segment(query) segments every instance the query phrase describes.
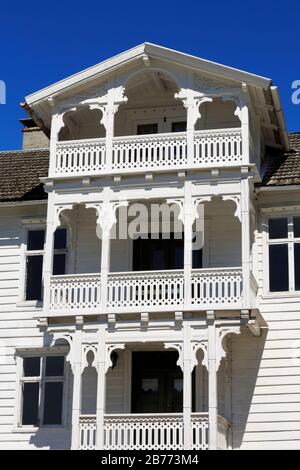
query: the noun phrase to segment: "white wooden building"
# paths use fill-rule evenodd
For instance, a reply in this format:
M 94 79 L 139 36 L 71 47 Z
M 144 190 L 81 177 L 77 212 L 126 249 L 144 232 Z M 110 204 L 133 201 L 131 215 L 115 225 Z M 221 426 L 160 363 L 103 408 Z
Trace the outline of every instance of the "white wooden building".
M 146 43 L 28 96 L 23 104 L 30 117 L 24 125 L 24 150 L 0 153 L 0 449 L 278 449 L 300 448 L 300 194 L 300 134 L 288 135 L 277 89 L 269 79 L 155 45 Z M 171 231 L 168 238 L 150 209 L 155 205 L 172 206 L 171 227 L 180 222 L 181 229 Z M 142 231 L 137 226 L 134 238 L 119 235 L 134 220 L 136 206 L 145 208 Z M 205 242 L 195 250 L 192 239 L 200 220 Z

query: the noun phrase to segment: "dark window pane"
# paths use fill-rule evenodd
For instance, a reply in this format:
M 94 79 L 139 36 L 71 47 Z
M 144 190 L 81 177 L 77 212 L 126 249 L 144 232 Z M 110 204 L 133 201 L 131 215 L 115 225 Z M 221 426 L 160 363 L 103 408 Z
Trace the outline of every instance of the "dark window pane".
M 157 123 L 152 123 L 150 124 L 141 124 L 137 126 L 137 135 L 150 134 L 156 134 L 158 131 L 158 127 Z
M 192 255 L 192 265 L 193 269 L 198 269 L 202 268 L 202 249 L 198 250 L 193 250 Z
M 47 377 L 54 376 L 63 376 L 64 372 L 64 356 L 47 356 L 46 359 L 46 375 Z
M 183 122 L 172 122 L 171 131 L 174 132 L 185 132 L 186 130 L 186 121 L 181 121 Z
M 269 245 L 269 272 L 270 292 L 288 291 L 289 289 L 288 261 L 288 244 L 280 244 L 276 245 Z
M 65 274 L 66 256 L 66 254 L 61 253 L 59 254 L 54 254 L 53 263 L 53 275 L 60 275 Z
M 58 425 L 62 424 L 62 412 L 63 390 L 63 382 L 46 382 L 45 385 L 44 410 L 44 418 L 43 423 L 46 425 Z
M 38 356 L 34 357 L 27 357 L 23 359 L 23 375 L 26 377 L 36 377 L 40 375 L 40 358 L 41 357 Z
M 38 415 L 39 393 L 39 382 L 34 382 L 32 383 L 23 383 L 23 401 L 22 424 L 25 425 L 33 425 L 38 426 Z
M 26 300 L 41 300 L 42 294 L 42 278 L 43 258 L 42 254 L 37 256 L 27 256 L 26 277 Z
M 293 218 L 294 232 L 294 237 L 300 237 L 300 217 L 295 217 Z
M 45 230 L 29 230 L 27 236 L 27 250 L 43 250 L 44 248 L 44 244 Z
M 300 243 L 295 243 L 294 246 L 294 264 L 295 282 L 295 290 L 300 290 Z
M 269 239 L 274 239 L 287 238 L 288 236 L 288 227 L 287 218 L 275 218 L 269 220 Z
M 57 229 L 54 235 L 54 249 L 66 249 L 67 245 L 67 230 L 64 228 L 60 228 L 62 229 Z

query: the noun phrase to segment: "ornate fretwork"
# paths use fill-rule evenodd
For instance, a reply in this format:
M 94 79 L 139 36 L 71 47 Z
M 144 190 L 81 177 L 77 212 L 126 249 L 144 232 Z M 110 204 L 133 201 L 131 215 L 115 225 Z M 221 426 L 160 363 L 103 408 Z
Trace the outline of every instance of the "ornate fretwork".
M 96 365 L 97 367 L 97 353 L 98 355 L 97 345 L 93 343 L 87 343 L 89 344 L 84 344 L 82 347 L 82 372 L 83 372 L 85 368 L 91 366 Z M 90 364 L 87 357 L 90 352 L 93 354 L 93 359 Z
M 54 218 L 53 231 L 54 231 L 59 227 L 61 226 L 62 222 L 62 217 L 63 217 L 68 225 L 69 220 L 70 222 L 68 215 L 64 214 L 63 216 L 62 214 L 63 212 L 69 210 L 69 211 L 73 209 L 76 204 L 74 203 L 70 204 L 56 205 L 55 208 Z
M 209 196 L 193 196 L 191 199 L 191 207 L 187 207 L 190 205 L 183 199 L 185 198 L 167 199 L 167 204 L 176 204 L 179 208 L 178 220 L 180 220 L 184 225 L 185 223 L 186 215 L 187 213 L 191 214 L 191 218 L 190 222 L 193 224 L 196 219 L 199 218 L 198 207 L 201 204 L 205 202 L 210 202 L 212 197 L 212 196 L 207 195 Z
M 214 78 L 205 77 L 205 76 L 197 74 L 194 74 L 193 78 L 194 88 L 196 90 L 202 93 L 204 93 L 221 92 L 225 90 L 237 88 L 236 85 L 226 83 L 218 80 Z
M 108 90 L 108 81 L 105 81 L 97 85 L 91 87 L 81 92 L 70 97 L 60 101 L 58 105 L 63 107 L 81 103 L 83 103 L 88 100 L 102 98 L 103 101 L 106 101 L 107 97 L 106 97 Z
M 114 344 L 108 344 L 106 345 L 105 364 L 105 374 L 113 365 L 113 361 L 112 363 L 111 354 L 114 352 L 112 351 L 120 350 L 124 350 L 126 345 L 124 344 L 126 343 L 118 343 Z
M 203 341 L 199 342 L 192 342 L 191 349 L 191 372 L 193 371 L 194 367 L 198 365 L 199 363 L 197 356 L 198 351 L 201 350 L 203 353 L 203 358 L 201 362 L 201 363 L 208 371 L 208 346 L 207 341 Z
M 106 234 L 110 231 L 113 226 L 117 221 L 116 214 L 117 209 L 121 207 L 128 206 L 128 201 L 112 201 L 114 202 L 106 203 L 102 202 L 98 203 L 86 203 L 85 206 L 87 209 L 92 208 L 96 210 L 97 216 L 97 234 L 100 238 L 101 235 Z
M 164 349 L 172 349 L 177 351 L 179 356 L 178 357 L 177 364 L 181 369 L 183 372 L 183 347 L 182 343 L 178 343 L 180 342 L 176 343 L 164 343 Z
M 240 331 L 240 326 L 228 326 L 226 327 L 222 327 L 216 328 L 216 369 L 218 370 L 220 366 L 221 362 L 223 358 L 226 358 L 226 354 L 228 353 L 228 335 L 232 334 L 236 334 L 236 335 L 240 334 L 241 330 Z
M 224 201 L 228 201 L 229 200 L 235 203 L 236 207 L 236 212 L 235 210 L 234 216 L 238 218 L 241 223 L 241 199 L 240 195 L 223 195 L 222 198 Z

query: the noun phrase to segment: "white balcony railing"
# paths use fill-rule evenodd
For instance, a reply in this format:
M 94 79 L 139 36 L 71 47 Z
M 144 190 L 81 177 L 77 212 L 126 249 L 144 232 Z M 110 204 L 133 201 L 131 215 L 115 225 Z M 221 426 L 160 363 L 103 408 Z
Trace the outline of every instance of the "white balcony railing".
M 99 310 L 101 299 L 101 278 L 100 274 L 91 274 L 87 275 L 72 275 L 54 276 L 51 278 L 50 289 L 50 310 L 53 312 L 73 312 L 75 313 L 83 311 L 93 312 L 99 312 Z
M 52 276 L 50 284 L 50 312 L 54 314 L 99 313 L 101 308 L 106 312 L 118 313 L 139 311 L 167 311 L 176 308 L 204 309 L 211 308 L 241 308 L 243 291 L 242 268 L 218 268 L 216 269 L 200 269 L 192 271 L 190 298 L 189 306 L 187 302 L 184 289 L 184 274 L 182 270 L 109 273 L 107 284 L 107 300 L 106 305 L 101 305 L 101 276 L 97 274 L 81 274 Z
M 223 269 L 217 268 L 215 269 L 203 269 L 193 270 L 192 275 L 191 290 L 192 288 L 191 301 L 192 305 L 202 305 L 208 307 L 212 307 L 232 305 L 232 306 L 240 304 L 242 300 L 243 285 L 242 278 L 242 272 L 241 268 L 231 268 Z
M 186 133 L 174 133 L 119 137 L 113 139 L 111 163 L 107 161 L 105 139 L 93 139 L 73 141 L 57 142 L 56 155 L 55 176 L 90 175 L 120 173 L 129 173 L 145 171 L 177 170 L 190 168 L 202 168 L 224 166 L 234 166 L 242 164 L 242 141 L 241 128 L 226 129 L 205 131 L 196 131 L 194 137 L 194 155 L 188 158 Z
M 120 137 L 114 138 L 113 146 L 112 169 L 121 170 L 125 169 L 129 170 L 152 169 L 156 170 L 175 167 L 176 168 L 187 164 L 187 146 L 186 133 L 174 133 L 170 134 L 157 134 L 140 136 Z
M 67 176 L 91 174 L 96 174 L 105 170 L 106 168 L 106 143 L 105 139 L 89 139 L 89 140 L 57 142 L 55 176 Z
M 183 414 L 129 414 L 125 415 L 107 414 L 104 419 L 104 448 L 107 450 L 173 450 L 184 449 L 184 439 Z M 191 447 L 195 450 L 205 450 L 209 448 L 209 437 L 208 432 L 209 428 L 208 413 L 192 413 L 191 420 Z M 82 415 L 80 418 L 80 449 L 85 450 L 91 450 L 96 448 L 96 415 Z M 229 425 L 226 419 L 218 416 L 218 449 L 227 449 L 227 437 Z
M 178 307 L 183 305 L 184 299 L 184 278 L 183 271 L 179 270 L 172 271 L 155 271 L 116 273 L 110 273 L 108 277 L 108 310 L 137 309 L 143 308 L 152 309 L 164 309 L 170 307 Z

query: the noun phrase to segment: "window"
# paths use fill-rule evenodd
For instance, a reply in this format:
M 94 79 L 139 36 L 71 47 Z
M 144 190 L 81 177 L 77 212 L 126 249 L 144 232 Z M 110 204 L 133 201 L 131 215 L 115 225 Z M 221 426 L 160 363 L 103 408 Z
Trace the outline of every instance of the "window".
M 158 131 L 158 124 L 156 123 L 148 123 L 146 124 L 138 124 L 137 127 L 137 135 L 154 134 L 156 134 Z
M 45 356 L 30 356 L 22 358 L 21 388 L 22 392 L 22 406 L 20 420 L 20 425 L 25 426 L 56 425 L 62 425 L 63 399 L 63 395 L 65 376 L 65 356 L 59 355 L 49 355 Z
M 151 234 L 148 234 L 148 238 L 139 238 L 133 241 L 133 270 L 136 271 L 158 270 L 177 269 L 183 269 L 184 265 L 184 244 L 183 233 L 181 238 L 176 238 L 175 233 L 170 233 L 170 238 L 163 238 L 163 234 L 159 232 L 159 238 L 155 239 L 151 238 Z M 192 254 L 193 258 L 193 268 L 202 268 L 202 250 L 193 250 Z
M 291 292 L 300 290 L 300 217 L 292 216 L 284 217 L 270 218 L 268 225 L 268 243 L 269 265 L 269 292 Z
M 172 122 L 171 128 L 171 132 L 186 132 L 186 128 L 187 124 L 186 121 L 182 121 L 178 122 Z
M 26 259 L 26 271 L 25 294 L 25 300 L 42 300 L 42 280 L 43 262 L 45 238 L 45 228 L 40 228 L 38 229 L 29 229 L 27 232 L 26 249 L 25 253 Z M 66 269 L 67 243 L 67 230 L 64 228 L 60 228 L 55 231 L 54 240 L 53 274 L 64 274 Z

